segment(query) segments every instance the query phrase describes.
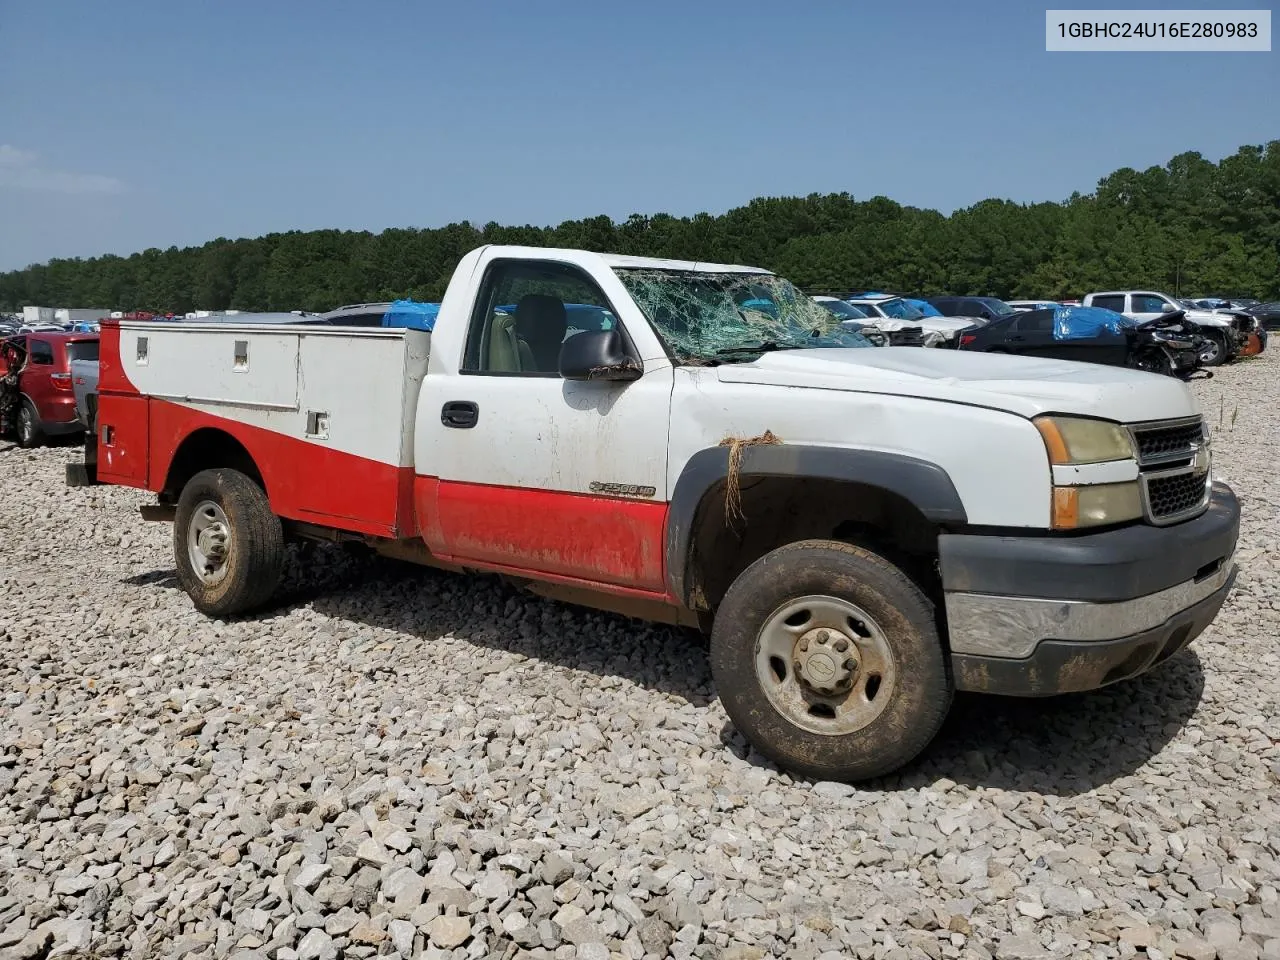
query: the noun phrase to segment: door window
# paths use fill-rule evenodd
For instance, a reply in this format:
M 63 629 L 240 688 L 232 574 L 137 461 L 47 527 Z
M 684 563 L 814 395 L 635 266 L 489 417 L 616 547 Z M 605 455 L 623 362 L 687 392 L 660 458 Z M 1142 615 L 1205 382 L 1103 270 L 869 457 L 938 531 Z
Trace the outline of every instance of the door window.
M 1013 327 L 1020 333 L 1044 334 L 1052 332 L 1054 321 L 1054 310 L 1038 310 L 1026 312 L 1018 316 Z
M 469 330 L 462 372 L 533 376 L 558 376 L 560 347 L 567 338 L 587 330 L 607 330 L 617 328 L 616 314 L 597 284 L 577 268 L 561 263 L 533 261 L 497 261 L 489 267 L 479 294 Z
M 53 365 L 54 359 L 52 346 L 49 342 L 40 340 L 33 339 L 30 343 L 30 363 L 34 365 Z
M 86 340 L 67 343 L 68 361 L 99 361 L 99 340 Z
M 1096 296 L 1092 298 L 1091 305 L 1098 308 L 1107 309 L 1117 312 L 1124 312 L 1124 303 L 1125 297 L 1122 295 L 1107 295 L 1105 296 Z
M 1130 312 L 1135 313 L 1160 313 L 1166 301 L 1162 297 L 1146 294 L 1134 294 L 1131 296 L 1132 308 Z

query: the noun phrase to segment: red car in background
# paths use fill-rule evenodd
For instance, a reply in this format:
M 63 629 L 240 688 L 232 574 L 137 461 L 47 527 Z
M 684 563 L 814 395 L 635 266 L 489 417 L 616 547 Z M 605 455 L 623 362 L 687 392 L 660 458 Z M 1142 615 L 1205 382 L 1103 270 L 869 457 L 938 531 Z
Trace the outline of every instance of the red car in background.
M 4 342 L 17 346 L 26 359 L 19 376 L 20 405 L 14 418 L 18 444 L 25 448 L 37 446 L 46 436 L 64 435 L 83 431 L 83 425 L 78 418 L 70 368 L 71 360 L 94 360 L 98 359 L 99 339 L 97 334 L 43 332 L 26 334 L 10 338 Z

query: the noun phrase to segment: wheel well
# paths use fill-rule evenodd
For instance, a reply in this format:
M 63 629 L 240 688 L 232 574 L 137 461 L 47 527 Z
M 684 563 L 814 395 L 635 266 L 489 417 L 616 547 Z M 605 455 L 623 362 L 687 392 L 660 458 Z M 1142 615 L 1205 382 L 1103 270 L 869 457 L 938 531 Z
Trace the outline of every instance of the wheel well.
M 221 467 L 234 469 L 246 475 L 266 492 L 266 485 L 253 458 L 240 441 L 226 432 L 213 428 L 201 428 L 188 435 L 179 446 L 170 464 L 163 489 L 160 495 L 163 502 L 176 502 L 188 481 L 197 473 L 203 470 Z
M 762 477 L 742 479 L 740 485 L 741 515 L 726 516 L 725 482 L 716 483 L 704 495 L 694 519 L 687 573 L 692 607 L 713 612 L 736 577 L 756 560 L 779 546 L 806 539 L 833 539 L 865 545 L 900 567 L 932 599 L 939 600 L 941 591 L 936 565 L 939 525 L 927 519 L 913 503 L 888 489 L 869 484 L 820 478 Z

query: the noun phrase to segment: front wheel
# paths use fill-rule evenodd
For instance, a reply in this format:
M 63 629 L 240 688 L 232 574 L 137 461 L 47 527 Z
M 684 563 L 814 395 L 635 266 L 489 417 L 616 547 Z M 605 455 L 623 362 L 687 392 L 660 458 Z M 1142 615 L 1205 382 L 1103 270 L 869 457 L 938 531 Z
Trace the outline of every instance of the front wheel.
M 185 486 L 178 502 L 174 526 L 174 549 L 178 577 L 197 609 L 210 616 L 225 617 L 258 609 L 270 599 L 280 581 L 284 559 L 284 539 L 281 521 L 272 512 L 265 492 L 247 476 L 233 469 L 221 468 L 199 472 Z
M 1201 348 L 1199 358 L 1202 366 L 1219 366 L 1227 360 L 1227 351 L 1223 337 L 1216 333 L 1204 334 L 1204 342 Z
M 821 779 L 857 781 L 890 773 L 912 760 L 934 737 L 948 712 L 953 688 L 931 603 L 899 569 L 875 553 L 846 543 L 820 540 L 799 542 L 776 549 L 747 568 L 731 586 L 716 614 L 711 639 L 711 665 L 719 696 L 733 723 L 759 751 L 790 771 Z

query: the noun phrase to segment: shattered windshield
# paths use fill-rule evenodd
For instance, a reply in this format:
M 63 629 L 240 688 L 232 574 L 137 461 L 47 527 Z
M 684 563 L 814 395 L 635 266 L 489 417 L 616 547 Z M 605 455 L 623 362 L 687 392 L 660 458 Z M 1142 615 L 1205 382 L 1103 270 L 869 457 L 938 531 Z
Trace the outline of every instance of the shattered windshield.
M 770 350 L 827 347 L 870 347 L 865 337 L 842 326 L 839 318 L 779 276 L 750 273 L 718 273 L 639 268 L 614 268 L 622 283 L 676 358 L 685 362 L 721 362 L 752 357 L 734 355 Z
M 886 316 L 896 319 L 905 320 L 915 320 L 924 318 L 923 312 L 899 298 L 889 299 L 876 304 Z

